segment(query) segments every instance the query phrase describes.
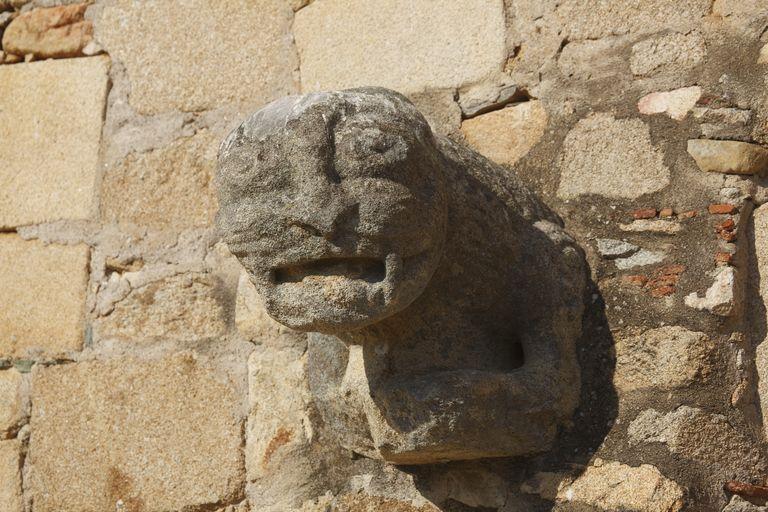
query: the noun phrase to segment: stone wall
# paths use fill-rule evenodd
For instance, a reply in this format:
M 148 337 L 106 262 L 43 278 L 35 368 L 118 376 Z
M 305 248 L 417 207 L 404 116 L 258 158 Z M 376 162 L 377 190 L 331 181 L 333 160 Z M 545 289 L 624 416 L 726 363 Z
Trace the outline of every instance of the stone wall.
M 10 512 L 101 511 L 515 511 L 576 510 L 675 511 L 757 511 L 767 482 L 768 326 L 768 179 L 768 3 L 764 0 L 226 0 L 96 0 L 85 5 L 67 0 L 0 0 L 0 491 L 0 510 Z M 212 179 L 218 142 L 249 113 L 284 94 L 378 84 L 406 93 L 438 132 L 467 144 L 516 173 L 560 214 L 589 257 L 592 285 L 579 353 L 583 384 L 579 409 L 551 452 L 532 457 L 399 468 L 343 451 L 331 439 L 308 392 L 305 337 L 269 320 L 239 266 L 211 227 L 217 207 Z

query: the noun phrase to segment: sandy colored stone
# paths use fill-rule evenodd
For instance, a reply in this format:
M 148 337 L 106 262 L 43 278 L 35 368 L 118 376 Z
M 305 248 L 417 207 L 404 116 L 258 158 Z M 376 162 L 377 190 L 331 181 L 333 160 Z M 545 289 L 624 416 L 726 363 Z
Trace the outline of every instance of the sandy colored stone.
M 691 293 L 684 298 L 685 305 L 698 310 L 705 310 L 720 316 L 729 316 L 735 312 L 735 302 L 736 270 L 732 267 L 720 267 L 716 272 L 714 276 L 714 282 L 705 292 L 703 296 L 695 292 Z
M 697 86 L 692 86 L 669 91 L 651 93 L 641 98 L 637 103 L 638 111 L 643 114 L 649 115 L 663 113 L 676 120 L 682 120 L 695 105 L 702 93 L 702 89 Z
M 768 172 L 768 150 L 756 144 L 737 141 L 723 140 L 690 139 L 687 145 L 687 151 L 694 159 L 701 170 L 711 172 L 748 175 L 757 174 L 761 175 Z
M 7 227 L 64 219 L 85 219 L 91 215 L 100 144 L 103 112 L 107 86 L 108 58 L 104 57 L 85 58 L 38 62 L 22 65 L 0 66 L 0 147 L 0 226 Z
M 22 494 L 21 469 L 21 443 L 17 440 L 14 439 L 10 440 L 0 441 L 0 509 L 4 512 L 23 512 L 24 508 Z
M 370 495 L 362 493 L 342 494 L 336 497 L 330 496 L 324 496 L 306 503 L 297 512 L 440 512 L 439 508 L 429 503 L 417 505 L 410 501 Z
M 684 405 L 671 412 L 665 413 L 650 409 L 641 412 L 629 425 L 628 434 L 630 445 L 641 445 L 647 443 L 663 443 L 674 454 L 731 474 L 735 472 L 743 474 L 751 472 L 761 473 L 765 471 L 766 461 L 759 446 L 755 444 L 750 434 L 733 426 L 724 415 L 710 414 L 700 409 Z
M 754 251 L 759 277 L 758 283 L 760 299 L 767 312 L 768 310 L 768 203 L 754 210 L 753 214 L 754 224 Z M 758 340 L 755 356 L 755 365 L 758 376 L 758 394 L 762 410 L 768 411 L 768 333 L 763 340 Z M 763 418 L 763 430 L 768 436 L 768 418 Z
M 25 241 L 13 234 L 1 234 L 0 239 L 0 288 L 4 290 L 0 295 L 0 356 L 23 358 L 37 356 L 58 357 L 81 348 L 84 335 L 84 314 L 88 269 L 89 249 L 85 246 L 46 245 L 37 241 Z
M 464 121 L 461 126 L 461 130 L 465 137 L 468 144 L 483 155 L 500 164 L 513 165 L 530 151 L 540 140 L 546 130 L 548 118 L 547 113 L 540 101 L 528 101 L 472 118 Z
M 706 55 L 706 49 L 703 37 L 697 32 L 692 32 L 688 34 L 672 33 L 657 35 L 633 45 L 630 60 L 630 69 L 634 75 L 651 75 L 660 72 L 681 72 L 686 71 L 701 63 Z
M 127 281 L 129 292 L 115 302 L 110 312 L 96 321 L 94 328 L 97 338 L 117 338 L 134 342 L 145 342 L 155 340 L 172 340 L 189 341 L 216 337 L 224 334 L 227 328 L 225 296 L 222 283 L 215 277 L 204 273 L 193 272 L 179 274 L 151 281 L 131 284 L 132 276 L 128 275 L 121 278 Z M 121 283 L 115 283 L 115 288 L 122 289 Z
M 571 485 L 561 488 L 557 494 L 557 501 L 590 505 L 602 510 L 611 511 L 620 510 L 628 512 L 677 512 L 683 508 L 683 490 L 678 484 L 664 476 L 656 467 L 646 464 L 637 467 L 633 467 L 617 462 L 605 462 L 597 460 L 595 465 L 589 466 Z
M 19 372 L 12 368 L 5 370 L 0 370 L 0 439 L 7 437 L 18 427 L 22 420 L 24 413 L 21 394 L 22 376 Z
M 293 27 L 301 62 L 302 91 L 312 91 L 364 86 L 383 86 L 403 92 L 417 92 L 423 89 L 451 88 L 478 81 L 502 69 L 506 57 L 503 1 L 499 0 L 466 0 L 462 2 L 413 2 L 406 0 L 383 0 L 375 2 L 350 2 L 343 0 L 327 0 L 313 3 L 297 12 Z
M 4 51 L 18 55 L 33 55 L 39 59 L 73 57 L 81 55 L 83 50 L 93 39 L 93 27 L 91 21 L 83 19 L 88 4 L 83 3 L 31 10 L 17 17 L 4 31 L 2 39 L 2 46 Z
M 299 66 L 289 33 L 293 9 L 283 0 L 209 2 L 205 0 L 190 0 L 183 3 L 169 2 L 119 0 L 105 6 L 101 15 L 95 22 L 97 40 L 111 56 L 125 64 L 131 84 L 130 103 L 142 113 L 149 114 L 170 110 L 199 111 L 234 102 L 243 102 L 259 105 L 281 96 L 295 92 L 294 70 Z
M 655 329 L 651 329 L 639 335 L 618 340 L 616 344 L 616 366 L 614 374 L 614 385 L 621 391 L 627 392 L 635 390 L 653 388 L 661 390 L 673 389 L 689 385 L 700 380 L 707 371 L 707 356 L 714 348 L 712 343 L 704 333 L 691 331 L 679 326 L 666 326 Z
M 652 146 L 648 127 L 640 119 L 616 119 L 609 113 L 597 113 L 580 120 L 565 138 L 560 158 L 561 178 L 557 193 L 560 198 L 567 199 L 589 194 L 613 198 L 626 198 L 633 199 L 662 189 L 669 184 L 670 170 L 664 165 L 661 151 Z
M 105 221 L 136 225 L 157 230 L 176 230 L 193 227 L 207 226 L 212 222 L 216 209 L 216 199 L 212 181 L 215 170 L 216 154 L 220 138 L 203 129 L 195 135 L 177 140 L 165 147 L 144 153 L 131 153 L 106 172 L 102 184 L 102 217 Z
M 207 366 L 188 354 L 179 354 L 156 360 L 120 359 L 86 362 L 43 368 L 34 374 L 29 456 L 29 492 L 39 512 L 70 510 L 98 512 L 115 510 L 120 499 L 126 512 L 144 512 L 166 510 L 209 510 L 212 504 L 237 503 L 243 498 L 244 472 L 241 450 L 241 394 L 221 372 Z
M 239 333 L 247 339 L 254 341 L 273 339 L 290 330 L 272 319 L 266 312 L 262 299 L 245 271 L 242 271 L 239 278 L 235 307 L 235 323 Z

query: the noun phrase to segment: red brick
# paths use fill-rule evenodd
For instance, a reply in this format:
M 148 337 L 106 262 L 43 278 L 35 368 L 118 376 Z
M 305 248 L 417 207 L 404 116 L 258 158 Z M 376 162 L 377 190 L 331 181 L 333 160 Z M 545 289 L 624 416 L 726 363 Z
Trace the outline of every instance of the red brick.
M 657 214 L 657 210 L 654 208 L 642 208 L 636 210 L 632 212 L 632 217 L 635 219 L 648 219 L 655 218 Z
M 737 209 L 734 205 L 728 204 L 711 204 L 708 208 L 709 214 L 731 214 L 736 213 Z

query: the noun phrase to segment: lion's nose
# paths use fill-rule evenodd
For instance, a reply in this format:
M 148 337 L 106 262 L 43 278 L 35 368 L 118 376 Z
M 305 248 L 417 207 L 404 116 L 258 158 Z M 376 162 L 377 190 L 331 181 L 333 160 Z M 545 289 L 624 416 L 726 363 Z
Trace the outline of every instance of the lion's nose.
M 347 204 L 336 202 L 327 202 L 321 205 L 313 205 L 311 201 L 299 205 L 289 224 L 299 228 L 312 236 L 321 237 L 337 245 L 347 239 L 356 237 L 356 230 L 359 219 L 359 203 Z

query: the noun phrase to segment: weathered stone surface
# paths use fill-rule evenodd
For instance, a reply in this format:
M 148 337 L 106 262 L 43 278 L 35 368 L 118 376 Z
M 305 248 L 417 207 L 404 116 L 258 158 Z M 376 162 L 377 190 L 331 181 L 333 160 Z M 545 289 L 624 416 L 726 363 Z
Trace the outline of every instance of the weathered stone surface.
M 639 414 L 629 425 L 628 432 L 630 444 L 635 445 L 643 443 L 664 443 L 672 453 L 729 472 L 737 472 L 742 475 L 754 471 L 759 473 L 765 470 L 766 462 L 758 446 L 746 435 L 732 426 L 726 417 L 718 414 L 709 414 L 699 409 L 687 406 L 682 406 L 673 411 L 665 414 L 651 408 Z
M 97 40 L 113 58 L 122 62 L 126 67 L 131 84 L 130 103 L 140 112 L 150 114 L 169 110 L 198 111 L 234 102 L 259 105 L 296 90 L 294 75 L 298 63 L 289 32 L 293 12 L 285 0 L 265 0 L 255 3 L 245 0 L 210 2 L 206 0 L 191 0 L 183 3 L 123 0 L 106 4 L 101 15 L 95 22 Z
M 756 505 L 744 499 L 737 495 L 733 495 L 729 503 L 721 512 L 766 512 L 768 508 L 761 506 Z
M 454 90 L 427 91 L 409 95 L 409 98 L 423 115 L 429 123 L 433 131 L 442 135 L 455 135 L 459 130 L 462 118 L 462 112 L 459 106 L 454 99 Z
M 767 312 L 768 310 L 768 205 L 763 205 L 753 211 L 754 252 L 758 274 L 758 288 L 760 299 Z M 762 410 L 768 411 L 768 333 L 764 340 L 756 340 L 757 346 L 755 356 L 755 364 L 758 377 L 758 394 Z M 763 419 L 763 430 L 768 436 L 768 419 Z
M 0 0 L 0 11 L 4 10 L 8 10 L 16 8 L 19 8 L 31 0 Z
M 565 200 L 589 193 L 614 198 L 636 198 L 662 189 L 668 185 L 670 172 L 663 162 L 661 152 L 652 146 L 648 127 L 639 119 L 616 119 L 608 113 L 596 113 L 579 121 L 565 138 L 560 160 L 561 177 L 557 195 Z
M 415 504 L 411 501 L 368 495 L 363 493 L 343 494 L 337 497 L 329 496 L 324 496 L 310 502 L 305 503 L 298 512 L 416 512 L 439 512 L 440 509 L 431 504 Z
M 684 119 L 694 106 L 701 96 L 702 92 L 701 88 L 697 86 L 693 86 L 664 92 L 654 92 L 642 97 L 638 102 L 637 106 L 640 113 L 648 115 L 664 113 L 673 119 L 678 120 Z
M 616 346 L 616 366 L 614 376 L 614 384 L 621 391 L 627 392 L 644 389 L 668 390 L 687 386 L 704 378 L 708 371 L 708 356 L 714 346 L 704 333 L 691 331 L 679 326 L 666 326 L 648 330 L 639 335 L 617 340 Z
M 730 316 L 734 311 L 736 305 L 734 302 L 734 288 L 736 280 L 736 270 L 732 267 L 726 266 L 717 269 L 714 276 L 714 282 L 706 291 L 703 297 L 697 293 L 693 292 L 685 297 L 684 301 L 687 306 L 700 310 L 705 310 L 720 316 Z
M 80 349 L 84 335 L 84 317 L 89 251 L 86 246 L 45 245 L 36 241 L 25 241 L 13 234 L 1 234 L 0 239 L 0 286 L 4 291 L 0 296 L 0 356 L 11 357 L 59 357 Z
M 19 426 L 24 416 L 24 412 L 21 393 L 22 393 L 22 376 L 16 369 L 11 368 L 6 370 L 0 370 L 0 439 L 6 438 L 14 432 Z
M 315 2 L 297 12 L 293 28 L 300 55 L 302 91 L 312 91 L 371 85 L 387 87 L 403 92 L 415 92 L 425 89 L 452 88 L 479 81 L 502 69 L 506 57 L 503 1 L 499 0 L 469 0 L 459 3 L 414 3 L 407 0 L 384 0 L 373 3 L 328 0 Z
M 648 76 L 663 72 L 668 73 L 678 73 L 687 71 L 701 63 L 706 55 L 706 49 L 703 38 L 699 32 L 692 32 L 688 34 L 671 33 L 654 36 L 638 43 L 633 46 L 630 61 L 630 69 L 634 75 Z
M 625 37 L 620 36 L 616 37 L 607 37 L 596 40 L 570 41 L 564 46 L 557 59 L 557 65 L 562 75 L 570 79 L 583 80 L 596 80 L 619 76 L 626 72 L 627 67 L 626 56 L 622 50 L 629 42 Z
M 474 84 L 459 91 L 458 103 L 462 113 L 465 118 L 470 118 L 488 111 L 496 109 L 509 103 L 518 91 L 517 86 L 509 81 L 509 78 L 505 75 L 501 75 L 501 80 L 497 81 L 486 81 L 479 84 Z
M 254 341 L 267 340 L 273 339 L 291 330 L 270 318 L 265 309 L 263 300 L 248 276 L 247 272 L 243 271 L 239 277 L 235 307 L 235 323 L 239 333 L 247 339 Z
M 607 259 L 625 258 L 635 253 L 641 249 L 637 246 L 622 240 L 606 239 L 597 239 L 597 250 L 601 256 Z
M 701 170 L 712 172 L 740 174 L 763 174 L 768 172 L 768 150 L 756 144 L 737 141 L 719 140 L 692 139 L 688 141 L 687 150 Z
M 24 56 L 31 54 L 40 59 L 72 57 L 81 55 L 83 49 L 92 41 L 93 29 L 91 21 L 83 19 L 88 4 L 82 3 L 34 10 L 21 14 L 4 31 L 2 39 L 2 49 L 8 53 Z
M 21 470 L 21 441 L 15 440 L 8 440 L 0 441 L 0 510 L 11 512 L 24 512 L 22 493 Z
M 143 280 L 141 274 L 126 273 L 122 277 L 115 276 L 109 286 L 119 292 L 108 311 L 101 312 L 103 316 L 94 323 L 96 338 L 116 338 L 138 342 L 169 340 L 189 341 L 216 337 L 223 334 L 227 327 L 226 301 L 222 283 L 215 276 L 199 272 L 175 274 L 161 279 Z
M 29 492 L 37 510 L 44 512 L 71 510 L 95 512 L 115 509 L 120 500 L 126 512 L 153 510 L 210 509 L 211 504 L 236 503 L 242 499 L 244 472 L 241 450 L 241 393 L 223 375 L 187 354 L 178 354 L 157 360 L 120 359 L 77 363 L 40 369 L 34 375 L 29 455 Z
M 216 200 L 212 182 L 215 170 L 216 152 L 219 140 L 206 129 L 192 136 L 175 141 L 167 147 L 139 154 L 131 154 L 106 172 L 102 184 L 103 195 L 101 200 L 102 216 L 106 221 L 137 225 L 157 230 L 180 229 L 210 225 L 216 208 Z
M 630 232 L 650 232 L 671 235 L 675 234 L 682 230 L 682 226 L 678 222 L 660 219 L 639 219 L 627 224 L 619 224 L 619 228 L 623 231 Z
M 512 165 L 526 155 L 539 141 L 544 134 L 548 119 L 547 113 L 540 101 L 528 101 L 466 120 L 461 124 L 461 130 L 470 146 L 494 162 L 501 164 Z
M 637 252 L 627 257 L 616 259 L 615 264 L 618 269 L 623 270 L 641 266 L 645 266 L 655 264 L 664 260 L 666 256 L 663 252 L 653 251 L 641 249 Z
M 557 494 L 557 501 L 594 506 L 601 510 L 611 511 L 618 510 L 636 512 L 677 512 L 683 508 L 683 490 L 678 484 L 662 475 L 656 467 L 646 464 L 637 467 L 633 467 L 617 462 L 604 462 L 598 459 L 594 465 L 590 466 L 571 484 L 562 488 Z
M 91 216 L 107 82 L 108 58 L 94 57 L 0 67 L 0 146 L 0 183 L 0 228 L 62 219 L 83 219 Z
M 466 148 L 432 133 L 425 119 L 402 95 L 376 87 L 284 98 L 253 114 L 224 141 L 220 150 L 218 184 L 221 208 L 217 224 L 230 250 L 246 268 L 272 317 L 291 328 L 310 332 L 308 358 L 310 388 L 325 423 L 343 445 L 355 452 L 397 463 L 420 463 L 530 453 L 545 449 L 554 437 L 557 423 L 572 413 L 579 390 L 572 344 L 580 332 L 585 267 L 582 253 L 563 231 L 559 219 L 509 172 Z M 509 323 L 510 315 L 522 321 Z

